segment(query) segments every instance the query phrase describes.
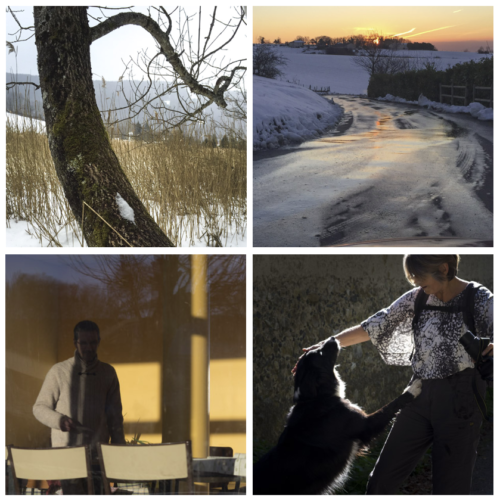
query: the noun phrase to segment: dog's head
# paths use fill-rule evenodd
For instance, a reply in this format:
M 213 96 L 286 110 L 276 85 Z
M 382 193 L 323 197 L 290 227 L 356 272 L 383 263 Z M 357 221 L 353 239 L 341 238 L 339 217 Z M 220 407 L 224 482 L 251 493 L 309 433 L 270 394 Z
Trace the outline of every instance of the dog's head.
M 335 395 L 340 396 L 342 384 L 334 370 L 340 348 L 338 341 L 332 336 L 322 347 L 307 352 L 299 361 L 295 375 L 294 402 L 296 403 L 318 397 L 333 396 Z

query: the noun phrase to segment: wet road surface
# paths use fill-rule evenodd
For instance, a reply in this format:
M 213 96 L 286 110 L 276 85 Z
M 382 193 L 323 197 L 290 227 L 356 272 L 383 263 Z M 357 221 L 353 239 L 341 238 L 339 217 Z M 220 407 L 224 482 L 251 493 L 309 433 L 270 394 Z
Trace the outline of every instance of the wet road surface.
M 414 106 L 382 102 L 351 96 L 335 96 L 335 102 L 344 108 L 344 117 L 335 129 L 320 139 L 303 143 L 300 147 L 268 152 L 256 152 L 253 163 L 254 173 L 254 246 L 305 246 L 340 245 L 378 239 L 432 237 L 454 237 L 465 239 L 492 240 L 493 228 L 493 129 L 492 125 L 461 115 L 438 113 Z

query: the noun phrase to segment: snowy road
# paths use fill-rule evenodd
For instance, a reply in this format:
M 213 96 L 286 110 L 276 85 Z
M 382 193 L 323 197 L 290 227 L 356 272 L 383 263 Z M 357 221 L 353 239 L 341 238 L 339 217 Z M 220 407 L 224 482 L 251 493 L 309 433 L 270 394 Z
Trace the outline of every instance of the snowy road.
M 458 237 L 464 239 L 492 240 L 493 230 L 493 125 L 461 115 L 439 113 L 409 105 L 381 102 L 350 96 L 334 96 L 335 102 L 344 108 L 345 116 L 334 131 L 320 139 L 304 143 L 298 148 L 254 153 L 254 246 L 314 246 L 347 244 L 377 239 L 425 237 Z

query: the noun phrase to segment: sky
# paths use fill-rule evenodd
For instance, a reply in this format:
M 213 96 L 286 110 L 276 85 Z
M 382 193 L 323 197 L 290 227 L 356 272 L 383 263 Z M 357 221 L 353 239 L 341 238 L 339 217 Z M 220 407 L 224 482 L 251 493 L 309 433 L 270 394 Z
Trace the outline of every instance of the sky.
M 69 283 L 77 283 L 81 281 L 86 283 L 95 285 L 100 283 L 89 277 L 83 275 L 70 266 L 70 257 L 65 255 L 6 255 L 6 281 L 10 282 L 19 274 L 43 274 L 61 281 Z M 96 266 L 96 256 L 89 255 L 81 255 L 80 258 L 89 266 Z
M 387 36 L 398 35 L 413 42 L 429 42 L 434 44 L 438 50 L 476 51 L 480 45 L 485 46 L 488 42 L 493 48 L 493 7 L 448 7 L 384 7 L 359 6 L 355 7 L 253 7 L 253 40 L 255 43 L 260 35 L 273 42 L 278 36 L 283 41 L 294 41 L 298 35 L 312 38 L 326 34 L 332 38 L 374 32 Z
M 154 40 L 143 28 L 135 26 L 124 26 L 94 42 L 91 46 L 91 60 L 94 79 L 104 78 L 109 81 L 115 81 L 122 75 L 124 68 L 123 60 L 129 60 L 130 56 L 135 57 L 141 49 L 147 49 L 152 56 L 156 53 Z M 21 73 L 37 75 L 36 47 L 33 39 L 18 44 L 19 50 L 17 61 L 14 54 L 7 54 L 6 70 Z M 249 52 L 250 39 L 247 26 L 242 26 L 234 39 L 221 54 L 226 64 L 230 60 L 245 58 Z M 17 7 L 12 7 L 21 24 L 28 26 L 33 25 L 33 7 Z M 11 15 L 7 12 L 6 16 L 7 28 L 7 40 L 12 40 L 13 36 L 9 35 L 15 32 L 18 28 Z M 228 15 L 235 15 L 235 10 L 231 7 L 218 7 L 217 16 L 221 19 L 228 19 Z M 211 17 L 212 9 L 208 7 L 202 10 L 202 28 L 208 28 Z M 178 17 L 173 16 L 174 25 L 172 31 L 172 39 L 178 34 L 177 25 Z M 191 7 L 188 12 L 194 15 L 193 26 L 198 16 L 198 8 Z M 101 15 L 97 9 L 92 8 L 88 11 L 97 17 Z M 134 7 L 134 11 L 141 11 L 147 14 L 146 7 Z M 89 25 L 94 26 L 98 21 L 91 21 Z M 108 15 L 116 14 L 116 11 L 108 11 Z M 134 73 L 139 77 L 140 73 L 138 71 Z

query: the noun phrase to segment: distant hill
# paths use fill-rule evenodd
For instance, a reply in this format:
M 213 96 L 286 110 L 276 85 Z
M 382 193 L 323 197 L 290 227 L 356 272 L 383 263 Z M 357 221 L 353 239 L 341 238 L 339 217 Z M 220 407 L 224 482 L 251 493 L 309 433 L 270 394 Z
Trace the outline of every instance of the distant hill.
M 103 115 L 111 108 L 127 108 L 127 101 L 125 96 L 133 96 L 133 90 L 138 86 L 144 91 L 148 88 L 145 82 L 125 80 L 122 82 L 93 80 L 97 104 Z M 44 120 L 41 92 L 31 85 L 23 86 L 16 86 L 11 90 L 7 91 L 6 100 L 6 108 L 8 112 Z M 6 83 L 13 81 L 22 82 L 32 82 L 39 85 L 39 75 L 15 74 L 7 72 L 6 77 Z M 162 96 L 162 101 L 169 101 L 169 108 L 179 108 L 179 99 L 175 93 Z M 222 119 L 222 112 L 216 105 L 212 105 L 205 110 L 216 120 Z M 146 114 L 142 111 L 138 116 L 133 118 L 133 122 L 144 123 Z M 126 118 L 129 110 L 125 109 L 117 112 L 120 119 Z M 183 88 L 181 95 L 188 96 L 187 91 Z M 150 92 L 152 98 L 154 93 Z

